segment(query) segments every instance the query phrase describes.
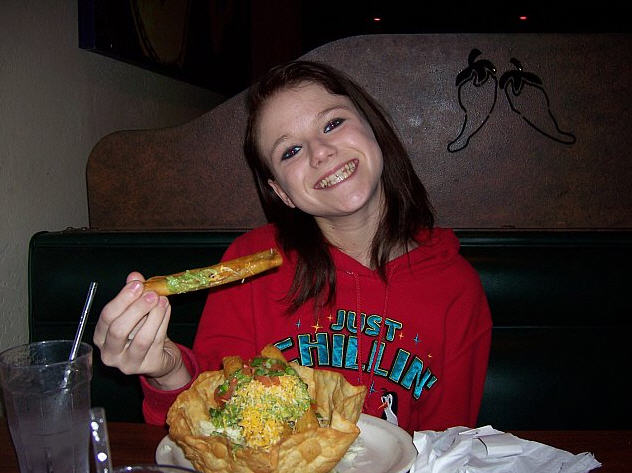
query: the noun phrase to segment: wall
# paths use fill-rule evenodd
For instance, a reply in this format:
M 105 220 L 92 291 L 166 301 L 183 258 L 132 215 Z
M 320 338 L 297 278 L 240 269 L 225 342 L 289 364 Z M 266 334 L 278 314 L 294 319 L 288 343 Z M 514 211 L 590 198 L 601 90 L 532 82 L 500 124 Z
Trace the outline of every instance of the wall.
M 479 229 L 588 229 L 619 230 L 632 228 L 632 166 L 628 155 L 632 145 L 631 112 L 632 34 L 450 34 L 359 35 L 328 43 L 307 53 L 303 58 L 326 62 L 350 74 L 389 111 L 434 206 L 439 226 Z M 187 124 L 169 129 L 112 134 L 92 150 L 87 169 L 91 227 L 102 229 L 167 229 L 250 228 L 266 221 L 243 154 L 243 137 L 246 119 L 243 91 Z M 145 174 L 158 175 L 163 179 L 146 184 Z M 209 182 L 222 188 L 222 192 L 208 193 Z M 131 168 L 143 171 L 122 173 Z
M 88 226 L 85 168 L 88 155 L 100 138 L 116 130 L 167 127 L 183 123 L 203 113 L 222 101 L 223 97 L 206 90 L 173 80 L 78 48 L 77 0 L 4 0 L 0 6 L 0 161 L 0 285 L 0 350 L 28 340 L 27 312 L 27 275 L 28 243 L 32 234 L 39 231 Z M 77 306 L 77 318 L 82 309 Z

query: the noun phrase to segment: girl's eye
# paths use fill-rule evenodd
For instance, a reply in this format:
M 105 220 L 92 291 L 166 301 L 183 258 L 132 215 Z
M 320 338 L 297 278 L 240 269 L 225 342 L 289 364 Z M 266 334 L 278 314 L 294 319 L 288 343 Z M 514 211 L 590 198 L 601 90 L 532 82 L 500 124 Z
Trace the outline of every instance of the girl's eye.
M 345 120 L 341 118 L 336 118 L 328 122 L 323 131 L 327 133 L 342 124 Z
M 281 160 L 285 160 L 292 157 L 298 153 L 301 149 L 303 147 L 299 146 L 294 146 L 289 148 L 281 155 Z

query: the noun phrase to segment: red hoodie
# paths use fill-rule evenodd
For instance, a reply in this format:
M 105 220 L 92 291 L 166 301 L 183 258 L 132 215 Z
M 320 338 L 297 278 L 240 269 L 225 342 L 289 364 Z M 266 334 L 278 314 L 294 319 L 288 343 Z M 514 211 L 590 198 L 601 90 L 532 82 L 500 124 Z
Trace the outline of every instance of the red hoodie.
M 436 229 L 419 233 L 420 246 L 387 264 L 388 284 L 384 283 L 378 274 L 335 248 L 331 252 L 336 268 L 336 295 L 333 309 L 315 316 L 310 302 L 291 315 L 286 315 L 287 304 L 284 300 L 294 276 L 296 262 L 285 253 L 282 267 L 244 282 L 211 289 L 200 321 L 192 352 L 182 346 L 185 362 L 194 379 L 201 371 L 220 369 L 222 357 L 236 354 L 246 358 L 254 357 L 264 345 L 273 343 L 282 350 L 287 359 L 311 367 L 339 371 L 353 384 L 363 383 L 368 388 L 364 412 L 390 421 L 411 432 L 415 430 L 441 430 L 456 425 L 475 426 L 485 379 L 491 336 L 491 319 L 487 302 L 478 275 L 459 253 L 459 242 L 451 230 Z M 225 253 L 224 259 L 231 259 L 273 247 L 280 248 L 275 239 L 275 226 L 266 225 L 238 237 Z M 144 398 L 143 409 L 147 423 L 164 423 L 167 409 L 181 390 L 165 392 L 154 389 L 143 380 Z

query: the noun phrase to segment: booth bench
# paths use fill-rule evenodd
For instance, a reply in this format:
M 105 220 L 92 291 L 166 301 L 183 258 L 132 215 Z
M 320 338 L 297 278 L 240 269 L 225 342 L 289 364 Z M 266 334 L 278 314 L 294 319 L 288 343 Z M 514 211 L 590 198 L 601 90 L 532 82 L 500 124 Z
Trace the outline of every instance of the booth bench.
M 632 265 L 632 231 L 472 231 L 457 231 L 463 254 L 479 273 L 490 303 L 494 327 L 489 367 L 478 425 L 490 424 L 499 429 L 605 429 L 630 428 L 632 420 L 626 381 L 630 374 L 629 348 L 631 329 L 630 269 Z M 29 319 L 31 340 L 73 338 L 90 281 L 97 281 L 99 285 L 84 337 L 85 341 L 91 342 L 95 324 L 103 305 L 119 291 L 131 270 L 139 270 L 147 276 L 170 273 L 216 263 L 227 247 L 242 231 L 184 232 L 98 232 L 86 230 L 69 230 L 60 232 L 39 232 L 31 238 L 29 256 Z M 142 395 L 137 377 L 124 375 L 103 365 L 95 347 L 92 404 L 106 407 L 108 418 L 114 421 L 142 421 L 141 406 Z M 176 342 L 191 346 L 208 290 L 171 296 L 172 312 L 169 335 Z

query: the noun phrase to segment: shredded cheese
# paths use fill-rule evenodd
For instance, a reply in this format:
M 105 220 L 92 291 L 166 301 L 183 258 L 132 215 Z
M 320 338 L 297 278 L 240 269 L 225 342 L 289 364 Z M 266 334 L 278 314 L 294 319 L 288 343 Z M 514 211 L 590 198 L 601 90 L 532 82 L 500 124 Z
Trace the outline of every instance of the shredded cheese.
M 290 428 L 290 424 L 296 422 L 309 407 L 311 402 L 306 384 L 297 376 L 293 375 L 279 376 L 279 384 L 267 386 L 254 379 L 237 389 L 223 410 L 231 415 L 220 419 L 211 419 L 200 424 L 200 430 L 207 435 L 219 434 L 227 436 L 233 443 L 253 448 L 261 448 L 265 449 L 277 443 Z

